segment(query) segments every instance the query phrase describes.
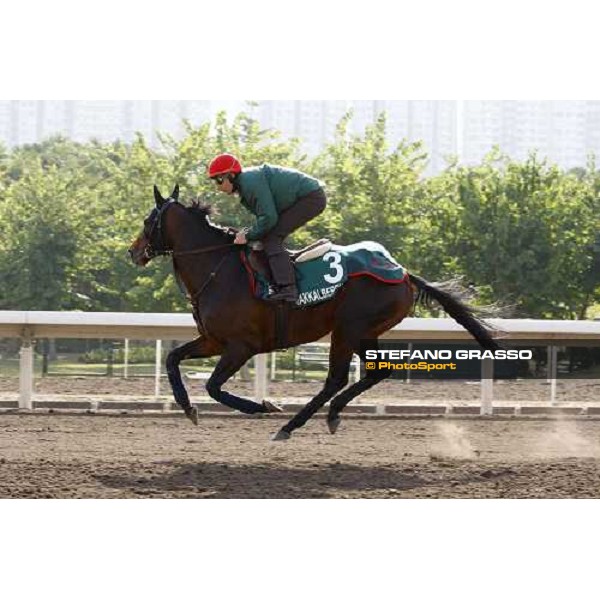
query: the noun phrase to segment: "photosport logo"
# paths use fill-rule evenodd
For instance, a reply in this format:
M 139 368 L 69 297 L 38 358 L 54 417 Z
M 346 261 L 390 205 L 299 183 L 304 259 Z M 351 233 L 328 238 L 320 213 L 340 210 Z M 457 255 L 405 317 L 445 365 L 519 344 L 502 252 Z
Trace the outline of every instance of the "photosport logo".
M 395 342 L 387 340 L 362 340 L 361 349 L 366 360 L 362 364 L 363 376 L 380 378 L 383 371 L 390 378 L 405 379 L 477 379 L 485 378 L 506 379 L 546 378 L 550 376 L 551 363 L 547 343 L 539 340 L 520 340 L 518 346 L 503 342 L 502 348 L 493 351 L 483 349 L 475 343 L 440 340 L 405 342 Z M 600 347 L 574 348 L 564 347 L 556 352 L 558 359 L 553 372 L 557 377 L 597 378 L 600 374 Z

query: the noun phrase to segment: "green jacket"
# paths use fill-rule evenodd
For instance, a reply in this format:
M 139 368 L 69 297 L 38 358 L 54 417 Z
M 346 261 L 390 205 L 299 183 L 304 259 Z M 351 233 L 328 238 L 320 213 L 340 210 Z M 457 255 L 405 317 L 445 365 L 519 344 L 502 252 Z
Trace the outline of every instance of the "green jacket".
M 318 189 L 324 186 L 320 181 L 299 171 L 272 165 L 264 164 L 262 166 L 245 169 L 237 176 L 236 183 L 242 205 L 257 217 L 257 223 L 246 233 L 246 238 L 251 241 L 260 239 L 277 224 L 279 214 L 295 203 L 298 198 Z

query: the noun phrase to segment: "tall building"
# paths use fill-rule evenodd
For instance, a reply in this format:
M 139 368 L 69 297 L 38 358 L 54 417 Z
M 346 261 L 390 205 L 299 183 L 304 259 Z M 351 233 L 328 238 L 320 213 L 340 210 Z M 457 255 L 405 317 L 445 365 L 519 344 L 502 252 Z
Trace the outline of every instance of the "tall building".
M 43 111 L 39 102 L 33 101 L 2 101 L 0 112 L 0 138 L 8 147 L 17 145 L 35 142 L 43 136 Z
M 383 101 L 351 101 L 349 104 L 354 113 L 352 128 L 354 132 L 360 134 L 382 113 L 386 114 L 387 141 L 392 148 L 404 141 L 409 143 L 420 141 L 424 142 L 424 150 L 428 151 L 429 159 L 425 173 L 430 174 L 438 172 L 446 166 L 448 157 L 458 153 L 457 136 L 457 103 L 453 101 L 397 100 L 387 100 Z
M 468 101 L 464 103 L 461 158 L 467 164 L 473 164 L 481 161 L 482 157 L 496 145 L 512 158 L 523 161 L 531 151 L 537 151 L 541 158 L 545 157 L 566 169 L 585 165 L 589 152 L 600 153 L 600 102 L 596 101 Z
M 278 130 L 282 132 L 284 139 L 295 138 L 299 139 L 304 150 L 311 154 L 316 154 L 325 146 L 334 140 L 335 130 L 337 124 L 345 112 L 347 107 L 346 101 L 328 101 L 316 100 L 314 101 L 261 101 L 252 113 L 259 121 L 263 127 Z
M 387 136 L 391 149 L 401 141 L 422 141 L 429 156 L 426 174 L 433 174 L 445 169 L 449 155 L 458 155 L 464 164 L 476 164 L 496 145 L 515 160 L 523 160 L 532 150 L 565 168 L 585 165 L 590 151 L 600 155 L 600 101 L 544 101 L 342 100 L 263 101 L 251 102 L 232 100 L 195 101 L 137 100 L 113 101 L 21 101 L 0 101 L 0 142 L 9 147 L 39 141 L 51 135 L 61 134 L 78 141 L 97 140 L 107 142 L 119 139 L 130 142 L 138 131 L 155 147 L 159 146 L 158 132 L 168 133 L 177 138 L 184 134 L 183 119 L 196 126 L 211 120 L 219 110 L 225 110 L 230 117 L 242 111 L 251 114 L 263 127 L 279 130 L 284 138 L 298 138 L 304 151 L 313 156 L 334 140 L 336 125 L 350 108 L 354 114 L 349 124 L 350 133 L 361 134 L 384 111 L 387 115 Z
M 53 135 L 59 134 L 81 142 L 94 139 L 104 142 L 111 142 L 119 139 L 128 142 L 132 140 L 136 132 L 142 133 L 155 147 L 158 143 L 157 131 L 162 131 L 180 138 L 183 133 L 183 120 L 186 119 L 197 125 L 208 120 L 212 117 L 211 101 L 129 101 L 0 101 L 0 138 L 8 147 L 12 146 L 36 142 Z

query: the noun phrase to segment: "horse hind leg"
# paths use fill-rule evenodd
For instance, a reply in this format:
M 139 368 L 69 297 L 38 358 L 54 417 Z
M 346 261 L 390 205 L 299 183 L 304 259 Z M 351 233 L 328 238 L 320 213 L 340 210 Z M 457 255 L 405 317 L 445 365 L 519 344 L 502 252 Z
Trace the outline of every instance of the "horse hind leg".
M 337 430 L 341 422 L 340 414 L 347 404 L 359 395 L 376 385 L 390 376 L 390 372 L 378 371 L 366 377 L 366 376 L 339 394 L 331 401 L 327 419 L 327 423 L 330 433 L 334 434 Z M 363 333 L 357 336 L 357 341 L 354 346 L 354 350 L 359 356 L 362 363 L 366 362 L 366 358 L 360 347 L 360 339 L 367 339 L 377 340 L 380 335 L 401 321 L 406 315 L 412 303 L 412 295 L 407 295 L 404 301 L 397 304 L 392 314 L 382 322 L 374 326 L 372 325 L 367 328 L 363 329 Z M 360 332 L 360 327 L 356 329 Z
M 380 299 L 380 310 L 377 315 L 361 316 L 362 296 L 355 298 L 356 302 L 351 302 L 338 314 L 338 326 L 332 331 L 330 354 L 330 368 L 325 388 L 316 396 L 287 424 L 279 431 L 274 440 L 288 439 L 293 430 L 304 425 L 309 418 L 347 385 L 350 366 L 354 352 L 360 354 L 360 339 L 374 339 L 401 321 L 409 311 L 413 303 L 412 289 L 404 285 L 400 287 L 383 288 L 387 290 Z M 381 381 L 370 377 L 368 381 L 360 382 L 350 387 L 347 391 L 353 390 L 352 394 L 345 392 L 338 404 L 342 408 L 358 394 Z M 340 423 L 335 421 L 339 416 L 339 409 L 330 413 L 333 431 Z
M 341 422 L 340 414 L 347 404 L 359 395 L 383 381 L 390 376 L 390 372 L 377 371 L 377 374 L 362 378 L 351 386 L 336 396 L 331 402 L 327 418 L 327 425 L 331 434 L 335 434 Z M 364 361 L 361 356 L 361 361 Z
M 294 416 L 290 421 L 279 430 L 271 440 L 276 441 L 288 440 L 294 430 L 304 425 L 315 413 L 348 384 L 349 373 L 353 350 L 351 346 L 342 340 L 340 334 L 333 331 L 330 350 L 330 366 L 327 378 L 323 389 Z

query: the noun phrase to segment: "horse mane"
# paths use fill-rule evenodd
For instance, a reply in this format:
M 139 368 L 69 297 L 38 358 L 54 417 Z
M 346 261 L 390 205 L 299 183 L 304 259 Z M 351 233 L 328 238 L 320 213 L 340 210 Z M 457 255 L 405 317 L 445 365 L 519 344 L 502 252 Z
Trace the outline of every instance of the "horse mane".
M 207 203 L 203 202 L 198 199 L 193 199 L 190 206 L 186 207 L 190 212 L 200 217 L 205 218 L 213 214 L 213 206 Z
M 237 231 L 235 228 L 218 225 L 211 221 L 209 217 L 215 214 L 215 211 L 212 205 L 201 201 L 197 199 L 193 200 L 192 201 L 191 205 L 186 207 L 189 213 L 197 219 L 208 225 L 213 231 L 223 234 L 231 235 Z

